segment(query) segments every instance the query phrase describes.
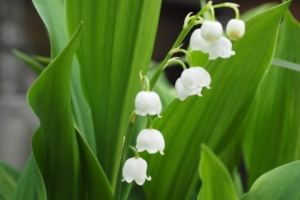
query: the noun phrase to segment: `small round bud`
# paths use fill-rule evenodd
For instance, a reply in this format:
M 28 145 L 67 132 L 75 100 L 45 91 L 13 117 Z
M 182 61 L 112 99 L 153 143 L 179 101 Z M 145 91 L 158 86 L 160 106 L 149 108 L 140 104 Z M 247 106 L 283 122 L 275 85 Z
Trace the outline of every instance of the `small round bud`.
M 204 39 L 208 42 L 213 42 L 219 40 L 221 38 L 223 31 L 223 29 L 221 23 L 216 21 L 204 21 L 201 28 L 201 35 L 203 39 Z
M 245 25 L 244 21 L 235 19 L 231 19 L 228 23 L 226 27 L 226 31 L 228 36 L 231 40 L 237 40 L 243 36 L 245 32 Z

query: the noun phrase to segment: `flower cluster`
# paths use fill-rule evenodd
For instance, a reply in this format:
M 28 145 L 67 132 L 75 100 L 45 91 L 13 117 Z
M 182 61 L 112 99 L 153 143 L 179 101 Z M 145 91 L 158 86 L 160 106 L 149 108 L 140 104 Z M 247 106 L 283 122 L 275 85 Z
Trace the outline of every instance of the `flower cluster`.
M 147 162 L 143 159 L 139 157 L 138 152 L 146 151 L 151 154 L 157 153 L 159 151 L 161 155 L 164 155 L 165 142 L 162 134 L 158 130 L 152 129 L 152 122 L 151 115 L 157 115 L 159 118 L 162 109 L 162 105 L 159 97 L 157 93 L 149 91 L 150 89 L 149 82 L 147 77 L 141 75 L 141 79 L 142 87 L 144 84 L 143 80 L 146 80 L 147 87 L 146 91 L 142 91 L 137 94 L 135 101 L 135 114 L 142 116 L 147 116 L 149 125 L 147 129 L 141 130 L 137 137 L 136 144 L 136 149 L 132 147 L 131 149 L 135 152 L 136 155 L 135 158 L 129 158 L 125 163 L 122 172 L 123 177 L 123 181 L 130 183 L 134 180 L 139 185 L 144 184 L 145 180 L 151 180 L 151 176 L 147 177 L 146 173 L 147 169 Z
M 209 60 L 213 60 L 219 57 L 224 58 L 228 58 L 236 54 L 232 49 L 232 45 L 229 39 L 222 36 L 223 30 L 222 26 L 219 22 L 215 21 L 211 21 L 205 20 L 201 28 L 195 30 L 192 34 L 190 40 L 190 46 L 192 51 L 196 51 L 198 50 L 209 54 Z M 228 36 L 232 40 L 237 40 L 243 36 L 245 32 L 245 24 L 242 20 L 232 19 L 227 23 L 226 32 Z
M 202 24 L 201 28 L 195 30 L 192 34 L 190 40 L 190 45 L 191 51 L 201 51 L 209 54 L 209 59 L 212 60 L 219 58 L 228 58 L 236 54 L 232 49 L 232 44 L 230 40 L 237 40 L 243 36 L 245 32 L 245 23 L 239 19 L 238 5 L 231 3 L 225 3 L 212 6 L 212 2 L 210 0 L 204 9 L 196 15 L 192 17 L 190 12 L 185 19 L 183 29 L 183 31 L 189 31 L 195 24 Z M 152 128 L 152 116 L 156 114 L 159 118 L 162 109 L 162 105 L 158 94 L 151 91 L 148 78 L 140 73 L 140 78 L 142 89 L 137 95 L 135 99 L 135 106 L 134 117 L 137 115 L 148 117 L 148 128 L 141 130 L 136 139 L 136 147 L 129 146 L 136 156 L 133 158 L 129 158 L 124 164 L 122 172 L 123 180 L 129 183 L 134 180 L 138 185 L 143 185 L 146 180 L 151 180 L 151 176 L 147 176 L 147 162 L 143 159 L 139 157 L 139 152 L 147 151 L 150 155 L 158 152 L 162 155 L 164 155 L 165 142 L 161 132 Z M 195 95 L 202 96 L 201 92 L 204 87 L 210 90 L 211 76 L 203 67 L 193 65 L 192 57 L 189 51 L 182 49 L 178 42 L 173 45 L 177 47 L 170 50 L 166 58 L 159 67 L 156 74 L 153 75 L 155 83 L 159 75 L 164 69 L 164 68 L 173 63 L 180 64 L 184 69 L 180 78 L 178 78 L 175 84 L 175 89 L 178 97 L 182 102 L 189 96 Z M 228 38 L 222 36 L 223 34 L 223 30 L 222 26 L 218 21 L 214 21 L 214 8 L 219 8 L 222 7 L 230 7 L 234 9 L 236 13 L 236 18 L 229 21 L 226 28 L 226 31 Z M 184 53 L 191 68 L 187 68 L 184 62 L 177 57 L 172 57 L 173 53 Z M 200 15 L 201 13 L 210 10 L 212 15 L 212 20 L 203 20 Z

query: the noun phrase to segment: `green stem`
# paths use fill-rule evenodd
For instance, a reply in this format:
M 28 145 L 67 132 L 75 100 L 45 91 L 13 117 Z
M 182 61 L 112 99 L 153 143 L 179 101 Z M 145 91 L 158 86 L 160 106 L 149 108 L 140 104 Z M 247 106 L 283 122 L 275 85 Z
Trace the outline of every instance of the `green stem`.
M 215 21 L 215 16 L 214 7 L 212 6 L 210 7 L 211 15 L 211 21 Z
M 130 121 L 127 130 L 123 147 L 120 160 L 118 173 L 114 195 L 114 200 L 120 200 L 121 198 L 122 184 L 121 186 L 122 172 L 122 168 L 124 164 L 127 157 L 128 149 L 127 147 L 129 146 L 131 138 L 132 138 L 135 122 L 137 117 L 135 112 L 133 112 L 130 118 Z M 125 147 L 127 148 L 124 148 Z
M 230 3 L 221 3 L 223 4 L 218 4 L 213 6 L 213 8 L 218 8 L 227 7 L 231 8 L 235 11 L 236 19 L 239 19 L 240 18 L 239 11 L 237 7 L 239 6 L 238 4 Z
M 184 28 L 182 30 L 180 34 L 175 42 L 172 47 L 171 50 L 179 46 L 188 33 L 192 28 L 195 24 L 195 23 L 199 16 L 200 16 L 205 12 L 210 9 L 211 5 L 211 2 L 209 2 L 202 10 L 198 12 L 190 23 Z M 169 52 L 161 63 L 158 69 L 153 76 L 150 81 L 151 89 L 153 88 L 164 68 L 166 64 L 173 54 L 174 53 Z
M 147 115 L 148 121 L 148 129 L 152 130 L 150 129 L 152 129 L 152 119 L 150 115 Z
M 179 49 L 178 52 L 184 53 L 188 58 L 188 59 L 190 62 L 190 66 L 193 66 L 193 61 L 191 56 L 190 53 L 183 49 Z
M 129 145 L 128 147 L 132 150 L 134 154 L 136 159 L 140 158 L 139 157 L 139 155 L 137 151 L 133 146 Z
M 181 65 L 184 71 L 185 70 L 187 69 L 184 63 L 180 60 L 175 59 L 167 63 L 165 67 L 169 66 L 167 65 L 173 63 L 177 63 Z

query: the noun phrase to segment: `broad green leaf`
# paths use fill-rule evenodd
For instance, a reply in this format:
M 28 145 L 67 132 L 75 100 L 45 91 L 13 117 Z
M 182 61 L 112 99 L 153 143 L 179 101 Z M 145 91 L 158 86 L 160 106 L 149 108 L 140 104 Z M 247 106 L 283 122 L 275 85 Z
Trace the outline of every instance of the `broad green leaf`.
M 21 52 L 15 49 L 13 49 L 12 52 L 20 59 L 38 75 L 42 73 L 42 72 L 45 68 L 38 62 L 32 58 Z
M 276 5 L 278 3 L 274 2 L 268 2 L 270 3 L 266 3 L 258 6 L 247 11 L 241 15 L 241 19 L 245 21 L 250 19 L 252 17 L 258 14 L 263 12 L 268 9 Z
M 79 170 L 79 156 L 73 122 L 70 97 L 71 93 L 70 84 L 71 73 L 73 57 L 79 41 L 81 30 L 81 24 L 71 40 L 61 53 L 56 57 L 37 79 L 28 92 L 28 101 L 30 106 L 39 119 L 41 126 L 41 148 L 34 151 L 41 151 L 42 155 L 36 160 L 44 180 L 48 199 L 82 199 L 83 193 L 79 186 L 80 181 L 77 175 Z M 68 184 L 68 190 L 64 189 Z
M 42 148 L 41 137 L 41 131 L 40 126 L 35 132 L 33 135 L 32 140 L 32 153 L 31 153 L 24 169 L 19 180 L 14 197 L 14 200 L 23 200 L 25 196 L 28 200 L 46 200 L 47 198 L 46 190 L 44 181 L 40 170 L 37 161 L 38 160 L 42 161 L 43 152 L 41 151 L 35 151 L 35 149 L 40 149 Z
M 51 47 L 51 58 L 54 59 L 63 49 L 66 46 L 69 39 L 67 31 L 65 4 L 64 0 L 32 0 L 39 14 L 43 20 L 47 28 L 50 39 Z M 71 83 L 72 105 L 73 114 L 75 126 L 79 129 L 84 138 L 92 149 L 94 153 L 96 153 L 95 140 L 90 107 L 88 105 L 83 95 L 82 89 L 80 84 L 80 80 L 79 65 L 77 59 L 74 58 L 72 69 Z
M 278 167 L 264 174 L 257 179 L 251 188 L 251 189 L 245 196 L 240 199 L 242 200 L 289 200 L 287 199 L 293 200 L 300 199 L 300 194 L 299 190 L 300 190 L 299 184 L 300 180 L 300 161 L 294 161 L 296 162 L 289 163 L 285 165 Z
M 209 147 L 202 143 L 201 148 L 202 149 L 199 168 L 199 172 L 202 184 L 198 197 L 198 200 L 218 199 L 219 200 L 238 200 L 237 195 L 231 178 L 229 173 L 224 165 L 221 161 L 209 148 Z
M 69 35 L 73 32 L 80 21 L 84 21 L 84 25 L 82 33 L 82 37 L 77 54 L 81 73 L 81 81 L 86 98 L 91 108 L 96 139 L 98 159 L 114 190 L 116 183 L 119 184 L 121 180 L 117 180 L 122 142 L 129 123 L 129 118 L 134 108 L 134 102 L 135 96 L 140 89 L 139 77 L 139 73 L 142 69 L 144 75 L 149 64 L 154 43 L 155 35 L 157 26 L 161 0 L 85 0 L 81 1 L 76 4 L 71 0 L 66 0 L 67 14 L 67 22 Z
M 232 46 L 237 55 L 227 59 L 220 59 L 209 61 L 206 66 L 207 71 L 211 74 L 212 81 L 210 90 L 204 89 L 202 98 L 193 95 L 182 102 L 177 99 L 172 102 L 165 110 L 162 114 L 162 118 L 157 118 L 154 122 L 154 128 L 160 130 L 165 138 L 166 147 L 164 156 L 158 155 L 147 156 L 149 172 L 148 173 L 152 178 L 152 180 L 144 184 L 148 199 L 189 199 L 192 192 L 197 181 L 197 169 L 199 154 L 198 148 L 200 143 L 207 143 L 218 155 L 235 135 L 235 130 L 242 121 L 248 110 L 261 81 L 269 67 L 273 57 L 279 23 L 283 14 L 289 5 L 289 1 L 266 11 L 252 18 L 246 22 L 247 31 L 243 37 Z
M 20 172 L 13 167 L 1 160 L 0 161 L 0 199 L 3 200 L 11 200 L 13 196 L 18 180 L 20 176 Z
M 300 131 L 299 127 L 300 119 L 300 72 L 279 67 L 271 67 L 262 83 L 242 128 L 245 134 L 244 147 L 246 165 L 249 174 L 248 181 L 248 188 L 262 174 L 276 167 L 300 158 L 300 145 L 299 147 Z M 299 38 L 300 32 L 300 25 L 292 16 L 288 11 L 285 15 L 279 34 L 278 43 L 276 50 L 275 57 L 300 64 L 300 42 Z

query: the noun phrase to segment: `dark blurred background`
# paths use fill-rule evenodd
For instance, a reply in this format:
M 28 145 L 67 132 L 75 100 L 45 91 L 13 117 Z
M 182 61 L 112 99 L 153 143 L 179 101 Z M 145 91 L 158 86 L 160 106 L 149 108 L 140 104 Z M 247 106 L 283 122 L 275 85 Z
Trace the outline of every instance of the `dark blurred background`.
M 29 155 L 31 135 L 38 126 L 38 120 L 34 115 L 27 104 L 26 95 L 27 91 L 37 76 L 16 57 L 11 53 L 11 49 L 15 48 L 29 55 L 33 55 L 50 56 L 50 49 L 49 42 L 45 28 L 31 1 L 27 0 L 0 0 L 0 158 L 8 162 L 19 169 L 22 169 Z M 161 61 L 167 53 L 179 34 L 182 28 L 183 21 L 187 13 L 191 12 L 196 13 L 200 9 L 199 0 L 163 0 L 161 14 L 153 56 L 154 61 Z M 233 2 L 239 4 L 241 13 L 264 3 L 271 2 L 276 2 L 280 3 L 280 1 L 263 0 L 242 1 L 244 0 L 236 0 Z M 216 10 L 216 15 L 225 28 L 225 26 L 228 20 L 234 17 L 234 12 L 230 9 L 225 8 Z M 169 80 L 174 83 L 176 79 L 180 76 L 181 71 L 180 67 L 167 70 Z M 291 11 L 298 20 L 300 19 L 300 0 L 295 0 L 291 5 Z M 185 48 L 189 42 L 189 35 L 184 42 Z M 216 0 L 213 4 L 224 2 L 220 0 Z

